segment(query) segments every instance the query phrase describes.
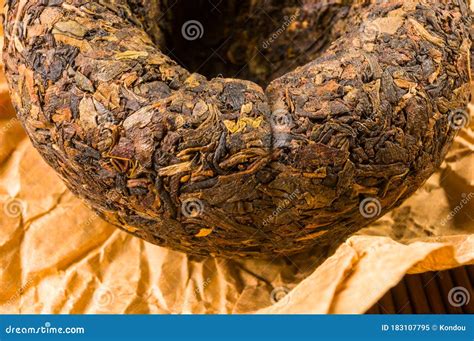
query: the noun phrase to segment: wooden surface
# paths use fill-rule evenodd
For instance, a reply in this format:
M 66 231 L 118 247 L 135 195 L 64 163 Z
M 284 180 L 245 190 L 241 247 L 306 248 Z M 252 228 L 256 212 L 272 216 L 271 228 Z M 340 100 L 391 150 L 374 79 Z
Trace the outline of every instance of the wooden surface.
M 415 275 L 406 275 L 398 285 L 384 295 L 385 296 L 366 313 L 371 314 L 474 314 L 474 299 L 473 295 L 474 279 L 474 265 L 454 269 L 447 271 L 431 272 Z M 468 302 L 458 307 L 459 303 L 454 305 L 449 302 L 450 291 L 457 287 L 464 288 L 468 295 Z

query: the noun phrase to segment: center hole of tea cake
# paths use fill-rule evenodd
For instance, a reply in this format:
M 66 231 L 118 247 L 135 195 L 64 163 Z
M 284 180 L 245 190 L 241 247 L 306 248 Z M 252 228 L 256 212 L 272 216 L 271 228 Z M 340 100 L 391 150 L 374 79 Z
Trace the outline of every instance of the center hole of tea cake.
M 265 87 L 270 81 L 317 57 L 331 42 L 329 31 L 335 16 L 341 9 L 340 5 L 320 5 L 316 4 L 306 8 L 297 0 L 165 0 L 161 27 L 164 34 L 166 43 L 162 51 L 191 72 L 197 72 L 209 78 L 220 77 L 244 79 L 251 80 Z
M 165 30 L 166 38 L 166 46 L 164 52 L 191 72 L 196 72 L 204 75 L 209 78 L 220 77 L 231 77 L 240 78 L 239 74 L 246 68 L 248 43 L 243 41 L 239 43 L 239 38 L 245 31 L 245 21 L 250 11 L 250 1 L 244 0 L 177 0 L 167 12 L 169 27 Z

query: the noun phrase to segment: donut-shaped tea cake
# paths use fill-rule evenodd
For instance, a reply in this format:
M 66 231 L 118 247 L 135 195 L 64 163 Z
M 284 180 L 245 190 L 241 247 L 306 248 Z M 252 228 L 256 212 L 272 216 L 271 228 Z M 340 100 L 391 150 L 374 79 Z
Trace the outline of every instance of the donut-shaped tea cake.
M 329 249 L 406 200 L 439 167 L 465 116 L 470 94 L 470 12 L 466 1 L 329 1 L 264 0 L 224 1 L 219 12 L 197 1 L 91 0 L 9 0 L 6 7 L 4 59 L 13 102 L 21 121 L 35 147 L 62 178 L 72 192 L 86 201 L 103 219 L 147 241 L 194 255 L 269 257 L 294 254 L 314 248 Z M 217 61 L 216 54 L 206 62 L 203 53 L 214 46 L 224 62 Z

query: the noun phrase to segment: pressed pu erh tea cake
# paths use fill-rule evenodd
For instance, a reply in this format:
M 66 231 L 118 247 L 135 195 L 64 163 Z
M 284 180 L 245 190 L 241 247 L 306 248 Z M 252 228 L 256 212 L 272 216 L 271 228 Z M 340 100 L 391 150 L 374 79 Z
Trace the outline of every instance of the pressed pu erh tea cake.
M 34 145 L 75 194 L 84 199 L 105 220 L 149 242 L 192 254 L 230 257 L 287 255 L 318 247 L 324 249 L 339 242 L 406 200 L 439 167 L 464 119 L 470 95 L 470 11 L 466 1 L 306 1 L 222 1 L 218 20 L 209 20 L 211 8 L 204 1 L 74 0 L 15 0 L 6 3 L 4 62 L 14 104 L 19 118 Z M 203 51 L 219 46 L 225 58 L 206 58 Z M 281 16 L 281 27 L 276 28 L 265 12 Z

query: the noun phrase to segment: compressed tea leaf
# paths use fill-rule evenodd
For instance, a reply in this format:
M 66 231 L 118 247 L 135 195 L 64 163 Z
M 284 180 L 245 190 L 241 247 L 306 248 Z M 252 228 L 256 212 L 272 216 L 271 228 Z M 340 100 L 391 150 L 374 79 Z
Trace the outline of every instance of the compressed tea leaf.
M 211 255 L 227 257 L 289 255 L 317 247 L 324 249 L 337 243 L 400 204 L 421 186 L 441 163 L 459 127 L 458 119 L 469 101 L 471 13 L 465 1 L 308 1 L 302 6 L 297 0 L 257 0 L 221 2 L 216 9 L 222 12 L 217 21 L 206 1 L 83 0 L 21 0 L 7 2 L 4 57 L 14 105 L 27 133 L 47 162 L 59 173 L 73 193 L 81 197 L 104 219 L 145 240 L 194 255 Z M 176 54 L 183 58 L 186 69 L 171 58 Z M 216 47 L 224 53 L 216 57 Z M 204 53 L 212 49 L 211 58 Z

